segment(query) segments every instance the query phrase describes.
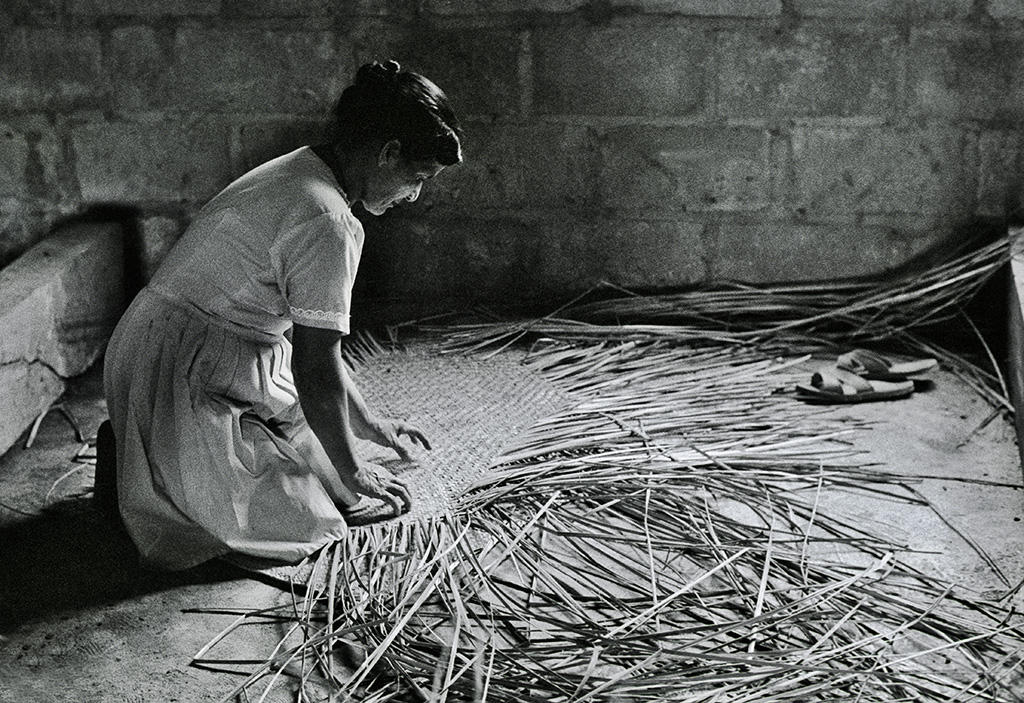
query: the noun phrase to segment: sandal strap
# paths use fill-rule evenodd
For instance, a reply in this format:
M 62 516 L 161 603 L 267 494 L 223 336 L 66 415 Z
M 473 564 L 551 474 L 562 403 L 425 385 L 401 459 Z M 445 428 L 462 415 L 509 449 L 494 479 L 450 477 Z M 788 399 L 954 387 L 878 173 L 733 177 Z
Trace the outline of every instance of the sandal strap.
M 892 366 L 892 362 L 877 353 L 864 349 L 856 349 L 841 355 L 837 359 L 837 366 L 841 369 L 845 369 L 857 373 L 887 373 Z
M 855 395 L 860 392 L 865 392 L 873 390 L 871 383 L 858 375 L 842 368 L 829 366 L 821 368 L 812 375 L 811 380 L 812 386 L 825 392 L 838 393 L 845 395 Z

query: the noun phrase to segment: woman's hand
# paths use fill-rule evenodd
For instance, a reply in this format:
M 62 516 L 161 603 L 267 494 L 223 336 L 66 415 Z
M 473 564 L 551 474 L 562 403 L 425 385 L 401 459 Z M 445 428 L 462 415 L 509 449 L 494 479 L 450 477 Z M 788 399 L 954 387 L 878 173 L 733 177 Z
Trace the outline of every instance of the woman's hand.
M 396 451 L 404 461 L 411 461 L 412 459 L 406 446 L 401 443 L 400 439 L 404 434 L 413 444 L 417 444 L 426 449 L 430 449 L 430 443 L 422 432 L 417 428 L 401 420 L 386 419 L 384 420 L 376 420 L 373 424 L 374 435 L 371 439 L 378 445 L 388 447 Z
M 381 465 L 369 462 L 363 462 L 349 480 L 350 486 L 356 493 L 381 500 L 392 505 L 396 516 L 408 511 L 411 507 L 412 500 L 406 484 L 396 477 L 387 469 Z

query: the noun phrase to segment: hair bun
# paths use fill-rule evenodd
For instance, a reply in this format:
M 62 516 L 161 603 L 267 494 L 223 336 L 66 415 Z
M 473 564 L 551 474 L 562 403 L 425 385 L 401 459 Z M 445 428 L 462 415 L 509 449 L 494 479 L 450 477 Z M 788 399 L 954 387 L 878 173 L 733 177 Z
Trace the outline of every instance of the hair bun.
M 376 62 L 365 64 L 358 69 L 356 76 L 355 83 L 361 85 L 367 85 L 371 84 L 384 85 L 393 84 L 401 69 L 400 64 L 396 61 L 392 60 L 388 60 L 383 63 Z

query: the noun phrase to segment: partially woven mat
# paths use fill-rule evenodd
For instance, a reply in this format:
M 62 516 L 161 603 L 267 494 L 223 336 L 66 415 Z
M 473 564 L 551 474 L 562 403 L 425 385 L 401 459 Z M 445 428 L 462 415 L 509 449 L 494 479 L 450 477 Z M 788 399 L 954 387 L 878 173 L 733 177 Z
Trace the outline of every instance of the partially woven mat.
M 354 366 L 355 380 L 371 410 L 381 416 L 405 419 L 423 431 L 433 447 L 430 451 L 413 449 L 414 467 L 395 463 L 395 452 L 361 441 L 357 452 L 362 459 L 387 465 L 407 483 L 414 498 L 413 508 L 403 519 L 408 520 L 443 513 L 460 490 L 482 476 L 509 449 L 514 448 L 517 436 L 541 419 L 553 415 L 570 403 L 568 395 L 522 363 L 526 353 L 520 350 L 506 351 L 487 358 L 441 353 L 433 346 L 420 342 L 402 350 L 379 353 Z
M 359 458 L 385 465 L 407 484 L 414 501 L 410 512 L 398 519 L 408 521 L 445 513 L 462 490 L 485 474 L 490 467 L 500 464 L 502 454 L 516 447 L 516 438 L 539 420 L 554 415 L 571 404 L 570 396 L 536 371 L 523 364 L 526 352 L 514 348 L 487 357 L 442 353 L 435 343 L 413 342 L 400 349 L 380 351 L 353 362 L 353 377 L 371 411 L 381 416 L 404 419 L 420 429 L 431 443 L 432 450 L 411 449 L 415 462 L 411 465 L 398 461 L 395 452 L 361 440 L 356 450 Z M 310 569 L 308 563 L 293 566 L 272 566 L 242 557 L 229 557 L 232 563 L 276 580 L 302 582 Z

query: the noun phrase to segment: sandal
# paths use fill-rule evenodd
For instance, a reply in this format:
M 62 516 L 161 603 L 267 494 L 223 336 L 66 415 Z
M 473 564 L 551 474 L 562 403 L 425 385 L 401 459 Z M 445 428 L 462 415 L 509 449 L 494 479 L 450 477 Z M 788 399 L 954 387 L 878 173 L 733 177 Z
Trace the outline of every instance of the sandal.
M 938 363 L 934 358 L 917 359 L 903 362 L 894 362 L 879 354 L 865 349 L 856 349 L 837 357 L 837 367 L 842 370 L 847 371 L 870 380 L 895 381 L 903 381 L 911 377 L 923 375 L 937 367 Z
M 889 381 L 868 379 L 840 368 L 824 368 L 812 374 L 810 386 L 797 384 L 797 398 L 806 402 L 826 404 L 847 403 L 855 403 L 898 399 L 908 397 L 914 390 L 913 381 L 906 379 L 899 381 Z

